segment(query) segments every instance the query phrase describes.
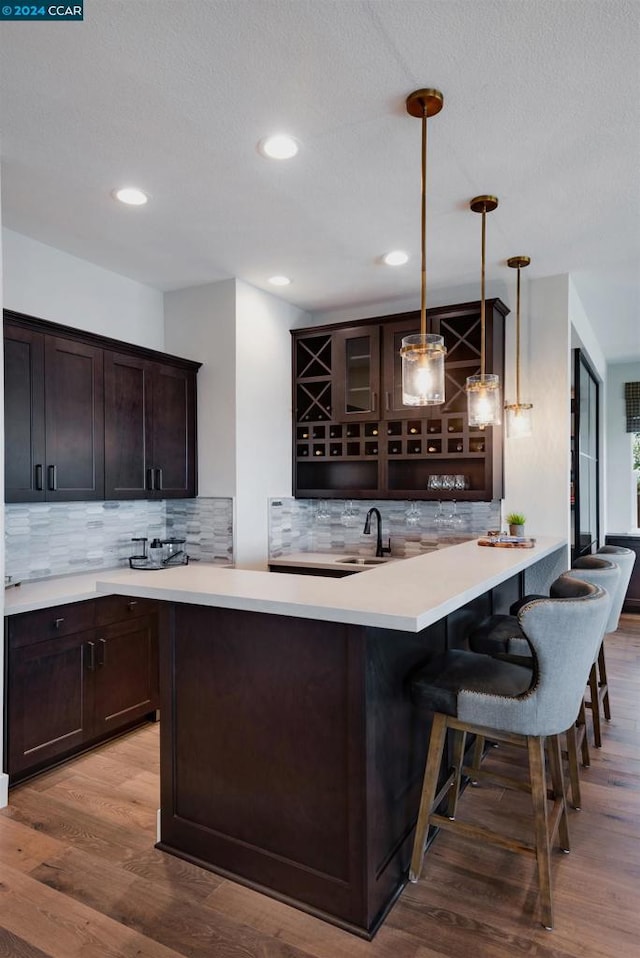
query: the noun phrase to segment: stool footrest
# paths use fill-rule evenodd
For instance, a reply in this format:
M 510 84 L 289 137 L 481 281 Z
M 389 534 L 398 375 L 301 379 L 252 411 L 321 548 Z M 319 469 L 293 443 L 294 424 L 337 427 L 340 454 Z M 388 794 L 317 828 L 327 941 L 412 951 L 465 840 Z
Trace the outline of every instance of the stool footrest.
M 485 841 L 507 850 L 526 853 L 535 856 L 536 852 L 535 845 L 517 838 L 503 835 L 484 826 L 450 819 L 436 813 L 429 815 L 429 824 L 447 830 L 453 831 L 472 839 Z

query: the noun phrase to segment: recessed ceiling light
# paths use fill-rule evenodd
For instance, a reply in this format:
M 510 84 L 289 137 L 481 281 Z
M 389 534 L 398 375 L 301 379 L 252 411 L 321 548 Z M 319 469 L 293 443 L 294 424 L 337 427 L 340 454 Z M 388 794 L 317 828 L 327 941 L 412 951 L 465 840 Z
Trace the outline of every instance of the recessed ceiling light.
M 285 286 L 289 285 L 291 281 L 288 277 L 281 275 L 276 275 L 269 278 L 268 282 L 275 286 Z
M 265 156 L 276 159 L 286 159 L 291 158 L 297 154 L 299 147 L 295 139 L 288 135 L 284 134 L 278 134 L 263 139 L 259 144 L 259 150 Z
M 403 251 L 397 250 L 387 253 L 383 258 L 383 260 L 386 265 L 393 266 L 403 265 L 407 263 L 409 256 Z
M 141 190 L 133 187 L 127 187 L 114 190 L 112 195 L 119 201 L 128 205 L 139 206 L 146 204 L 148 201 L 148 195 Z

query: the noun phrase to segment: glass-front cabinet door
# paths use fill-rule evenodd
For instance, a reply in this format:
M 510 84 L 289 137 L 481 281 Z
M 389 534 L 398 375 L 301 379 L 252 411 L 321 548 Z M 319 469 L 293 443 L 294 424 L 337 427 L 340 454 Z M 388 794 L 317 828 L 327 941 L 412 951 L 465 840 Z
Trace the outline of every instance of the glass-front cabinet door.
M 366 420 L 374 420 L 380 418 L 380 329 L 378 325 L 369 327 L 364 326 L 335 332 L 333 346 L 336 373 L 334 379 L 334 418 L 342 421 L 351 419 Z
M 599 384 L 582 351 L 577 348 L 574 353 L 573 441 L 573 527 L 572 558 L 589 554 L 596 550 L 599 542 Z

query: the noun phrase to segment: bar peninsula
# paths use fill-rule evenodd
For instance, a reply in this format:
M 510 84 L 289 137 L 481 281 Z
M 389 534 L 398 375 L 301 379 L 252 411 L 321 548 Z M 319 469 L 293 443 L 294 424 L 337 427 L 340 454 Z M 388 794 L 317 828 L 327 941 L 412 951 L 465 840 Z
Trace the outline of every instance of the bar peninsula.
M 191 565 L 154 572 L 115 572 L 98 579 L 97 591 L 164 600 L 161 633 L 161 805 L 158 847 L 299 907 L 364 937 L 372 937 L 406 881 L 430 725 L 413 710 L 407 690 L 407 675 L 433 652 L 464 646 L 469 629 L 486 614 L 505 611 L 523 593 L 543 590 L 567 564 L 566 542 L 559 538 L 540 538 L 533 549 L 479 548 L 474 540 L 414 558 L 399 560 L 341 579 Z

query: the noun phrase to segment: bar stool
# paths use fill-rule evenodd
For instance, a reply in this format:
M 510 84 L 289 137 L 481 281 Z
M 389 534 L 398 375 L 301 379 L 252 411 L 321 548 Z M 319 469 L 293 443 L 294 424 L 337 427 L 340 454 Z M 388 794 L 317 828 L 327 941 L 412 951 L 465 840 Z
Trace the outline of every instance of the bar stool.
M 621 576 L 620 567 L 604 558 L 596 555 L 589 555 L 575 559 L 572 568 L 572 574 L 577 575 L 584 580 L 601 584 L 610 592 L 610 609 L 599 649 L 589 674 L 588 683 L 590 698 L 585 704 L 591 714 L 595 747 L 599 749 L 602 745 L 601 710 L 604 706 L 606 716 L 610 719 L 610 710 L 604 648 L 605 635 L 616 630 L 619 618 L 619 611 L 617 607 L 617 599 Z M 617 575 L 610 587 L 603 583 L 603 577 L 610 575 L 609 568 L 612 564 L 617 569 Z
M 543 926 L 550 929 L 553 925 L 550 849 L 557 833 L 562 849 L 569 851 L 568 822 L 558 735 L 573 722 L 584 690 L 588 673 L 599 646 L 609 606 L 607 594 L 596 585 L 571 582 L 572 598 L 540 598 L 525 604 L 518 614 L 518 622 L 533 651 L 534 669 L 457 649 L 435 656 L 410 677 L 413 701 L 419 709 L 434 713 L 410 870 L 410 881 L 417 882 L 422 868 L 429 825 L 458 832 L 474 840 L 484 839 L 503 848 L 536 856 Z M 535 843 L 513 839 L 491 830 L 460 821 L 456 818 L 461 777 L 470 770 L 462 765 L 467 732 L 507 742 L 525 742 L 528 750 L 530 786 L 534 815 Z M 443 787 L 438 791 L 438 781 L 448 729 L 453 731 L 453 763 Z M 549 742 L 549 766 L 553 790 L 553 809 L 549 816 L 546 780 L 544 742 Z M 451 788 L 445 816 L 436 810 Z M 510 780 L 500 775 L 500 784 L 507 785 Z
M 633 549 L 626 549 L 622 546 L 601 546 L 595 554 L 606 557 L 611 562 L 615 562 L 620 569 L 620 580 L 618 584 L 618 593 L 613 598 L 612 616 L 615 616 L 615 627 L 609 631 L 615 632 L 620 624 L 620 618 L 636 559 L 636 555 Z M 599 675 L 598 684 L 604 691 L 599 690 L 598 697 L 604 708 L 604 716 L 608 722 L 611 718 L 611 709 L 609 703 L 609 688 L 607 680 L 607 667 L 604 654 L 604 641 L 598 659 L 598 669 Z
M 542 596 L 528 596 L 511 605 L 511 615 L 495 615 L 489 617 L 469 635 L 469 646 L 472 651 L 491 655 L 502 660 L 524 664 L 531 664 L 532 650 L 519 625 L 516 612 L 527 603 Z M 556 598 L 563 597 L 567 598 L 577 593 L 579 581 L 591 581 L 607 591 L 609 606 L 618 587 L 620 573 L 615 564 L 605 559 L 594 557 L 591 569 L 581 572 L 580 579 L 571 571 L 562 575 L 551 584 L 550 596 Z M 575 719 L 565 731 L 567 760 L 573 806 L 577 811 L 582 806 L 577 752 L 581 751 L 583 767 L 589 767 L 590 761 L 585 715 L 585 704 L 583 695 Z M 479 767 L 484 741 L 478 740 L 474 757 L 474 767 Z

